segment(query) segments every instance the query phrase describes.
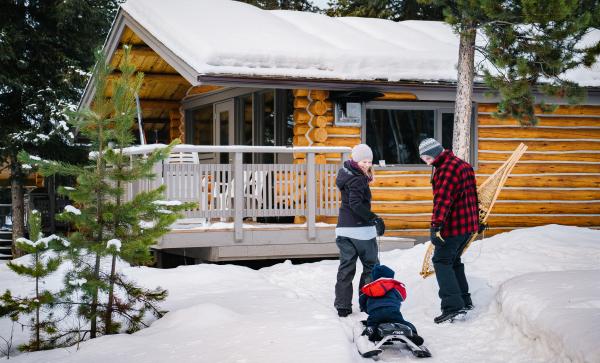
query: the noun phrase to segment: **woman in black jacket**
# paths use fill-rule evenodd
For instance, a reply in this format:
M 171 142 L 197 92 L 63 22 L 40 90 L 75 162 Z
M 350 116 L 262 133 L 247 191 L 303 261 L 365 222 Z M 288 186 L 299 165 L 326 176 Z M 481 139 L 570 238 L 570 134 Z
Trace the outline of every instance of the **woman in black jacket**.
M 371 149 L 366 144 L 359 144 L 353 148 L 351 160 L 346 161 L 337 174 L 336 184 L 341 193 L 341 203 L 336 230 L 336 243 L 340 252 L 340 264 L 338 269 L 334 305 L 340 317 L 344 317 L 352 313 L 352 281 L 355 274 L 357 258 L 360 258 L 363 268 L 359 284 L 359 291 L 370 279 L 372 269 L 378 262 L 378 250 L 376 237 L 383 235 L 385 228 L 383 220 L 371 211 L 371 195 L 369 183 L 373 181 L 373 174 L 372 163 L 373 155 Z

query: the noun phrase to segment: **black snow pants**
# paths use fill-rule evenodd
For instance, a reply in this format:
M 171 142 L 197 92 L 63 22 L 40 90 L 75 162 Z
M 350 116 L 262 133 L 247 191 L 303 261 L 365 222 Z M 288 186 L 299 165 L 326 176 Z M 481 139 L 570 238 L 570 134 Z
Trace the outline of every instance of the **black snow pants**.
M 337 281 L 335 287 L 335 297 L 334 306 L 338 309 L 351 309 L 353 290 L 352 283 L 356 269 L 356 260 L 359 258 L 362 264 L 363 268 L 359 283 L 358 292 L 366 284 L 371 282 L 371 273 L 374 265 L 378 263 L 378 249 L 376 239 L 366 240 L 360 240 L 346 237 L 338 236 L 336 242 L 340 252 L 340 263 L 337 275 Z

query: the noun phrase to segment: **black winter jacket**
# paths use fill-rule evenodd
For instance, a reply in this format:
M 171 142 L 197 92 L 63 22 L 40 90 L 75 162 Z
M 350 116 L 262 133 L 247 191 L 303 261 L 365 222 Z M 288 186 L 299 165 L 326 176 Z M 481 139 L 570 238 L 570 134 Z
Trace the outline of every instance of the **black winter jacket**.
M 377 216 L 371 212 L 371 194 L 368 182 L 368 178 L 361 171 L 354 168 L 348 160 L 338 172 L 336 184 L 341 193 L 341 205 L 339 210 L 339 214 L 337 227 L 362 227 L 375 225 L 373 221 Z

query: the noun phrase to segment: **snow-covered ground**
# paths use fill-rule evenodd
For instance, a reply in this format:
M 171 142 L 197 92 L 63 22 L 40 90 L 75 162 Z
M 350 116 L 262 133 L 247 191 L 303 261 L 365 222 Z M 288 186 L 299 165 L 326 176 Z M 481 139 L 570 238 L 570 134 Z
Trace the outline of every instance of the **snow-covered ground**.
M 418 274 L 426 246 L 420 245 L 408 250 L 397 250 L 380 254 L 381 262 L 395 269 L 397 278 L 407 284 L 408 296 L 402 310 L 405 318 L 416 325 L 433 355 L 429 362 L 600 362 L 600 263 L 600 231 L 582 228 L 551 225 L 510 232 L 489 238 L 472 246 L 464 257 L 467 273 L 476 306 L 465 321 L 436 326 L 432 320 L 440 312 L 435 278 L 422 279 Z M 368 362 L 357 354 L 346 319 L 338 318 L 332 305 L 337 261 L 324 261 L 304 265 L 280 264 L 257 271 L 233 265 L 196 265 L 167 270 L 123 267 L 126 274 L 150 287 L 159 285 L 169 290 L 169 298 L 162 306 L 171 312 L 148 328 L 133 335 L 118 335 L 103 337 L 81 344 L 79 351 L 74 348 L 17 355 L 14 362 L 189 362 Z M 4 265 L 0 265 L 0 287 L 24 293 L 28 287 L 23 279 L 13 275 Z M 380 361 L 404 362 L 417 359 L 402 351 L 385 351 Z M 0 324 L 0 335 L 6 336 L 9 325 L 4 320 Z M 28 335 L 19 331 L 15 339 L 22 342 Z M 55 275 L 47 283 L 52 287 L 60 278 Z M 356 302 L 353 318 L 360 318 Z

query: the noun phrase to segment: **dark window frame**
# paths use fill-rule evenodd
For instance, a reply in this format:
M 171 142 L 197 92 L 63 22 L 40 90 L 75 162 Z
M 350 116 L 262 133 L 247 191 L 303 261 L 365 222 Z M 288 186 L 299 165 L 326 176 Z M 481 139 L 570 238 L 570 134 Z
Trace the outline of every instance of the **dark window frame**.
M 439 141 L 442 135 L 442 113 L 454 113 L 454 103 L 450 102 L 404 102 L 382 101 L 371 101 L 373 102 L 363 103 L 361 130 L 361 138 L 362 142 L 366 143 L 367 109 L 374 109 L 399 110 L 430 110 L 434 111 L 434 138 Z M 473 107 L 471 125 L 471 143 L 469 161 L 473 168 L 477 170 L 477 150 L 478 146 L 477 139 L 477 107 L 475 103 Z M 425 164 L 391 164 L 381 167 L 374 161 L 374 166 L 376 170 L 428 170 L 430 167 Z

